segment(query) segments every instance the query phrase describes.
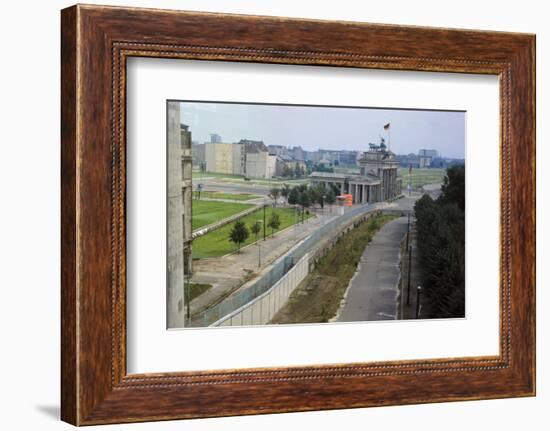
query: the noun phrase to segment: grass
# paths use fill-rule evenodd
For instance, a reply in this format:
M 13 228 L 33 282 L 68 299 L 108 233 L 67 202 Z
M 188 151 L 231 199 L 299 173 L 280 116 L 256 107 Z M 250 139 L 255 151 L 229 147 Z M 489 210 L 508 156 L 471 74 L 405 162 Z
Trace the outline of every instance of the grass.
M 195 298 L 201 295 L 212 287 L 212 285 L 211 284 L 203 283 L 190 283 L 190 299 L 191 301 Z
M 198 259 L 220 257 L 237 250 L 237 246 L 229 240 L 229 234 L 233 226 L 233 222 L 228 224 L 210 232 L 193 240 L 192 248 L 193 258 Z M 294 224 L 296 218 L 294 209 L 290 208 L 276 208 L 266 207 L 266 223 L 268 222 L 271 214 L 274 210 L 279 215 L 281 223 L 278 231 L 282 230 Z M 255 235 L 250 232 L 250 228 L 255 222 L 259 220 L 263 222 L 263 208 L 241 218 L 249 230 L 249 238 L 241 245 L 241 249 L 247 245 L 254 243 L 256 239 Z M 271 229 L 266 227 L 266 237 L 271 235 Z M 263 238 L 263 231 L 258 235 L 259 239 Z
M 239 203 L 219 202 L 213 201 L 193 200 L 192 217 L 192 229 L 195 230 L 199 228 L 213 223 L 243 211 L 254 206 L 249 204 Z
M 438 184 L 443 182 L 443 179 L 446 175 L 446 169 L 432 168 L 434 169 L 428 168 L 413 168 L 411 175 L 408 168 L 399 168 L 398 173 L 403 176 L 403 186 L 405 189 L 410 180 L 412 187 L 418 187 L 423 186 L 427 184 Z
M 220 199 L 241 201 L 245 201 L 259 198 L 262 196 L 246 193 L 239 193 L 235 194 L 231 193 L 226 193 L 214 191 L 204 191 L 200 193 L 201 198 Z M 197 199 L 198 197 L 198 192 L 194 191 L 194 198 Z
M 285 306 L 275 315 L 271 322 L 277 324 L 302 323 L 323 323 L 335 316 L 340 306 L 341 301 L 351 279 L 355 272 L 364 250 L 376 232 L 386 223 L 395 218 L 395 216 L 381 215 L 376 215 L 361 223 L 351 231 L 340 237 L 335 246 L 323 257 L 319 260 L 314 271 L 307 276 L 291 295 Z

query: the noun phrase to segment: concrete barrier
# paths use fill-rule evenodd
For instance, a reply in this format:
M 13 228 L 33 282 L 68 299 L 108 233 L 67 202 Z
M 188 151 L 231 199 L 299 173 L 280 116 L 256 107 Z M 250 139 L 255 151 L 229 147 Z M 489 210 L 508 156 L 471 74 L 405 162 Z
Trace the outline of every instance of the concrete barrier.
M 211 326 L 236 326 L 261 325 L 269 323 L 275 314 L 280 310 L 294 290 L 309 273 L 309 254 L 306 254 L 277 282 L 267 291 L 228 315 L 213 323 Z

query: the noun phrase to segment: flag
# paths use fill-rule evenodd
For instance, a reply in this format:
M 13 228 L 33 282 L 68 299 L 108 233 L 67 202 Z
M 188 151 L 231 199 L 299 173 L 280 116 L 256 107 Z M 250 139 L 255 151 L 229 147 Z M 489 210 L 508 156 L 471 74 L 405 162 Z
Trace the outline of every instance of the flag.
M 388 124 L 384 125 L 384 130 L 388 130 L 390 127 L 390 123 L 386 123 Z

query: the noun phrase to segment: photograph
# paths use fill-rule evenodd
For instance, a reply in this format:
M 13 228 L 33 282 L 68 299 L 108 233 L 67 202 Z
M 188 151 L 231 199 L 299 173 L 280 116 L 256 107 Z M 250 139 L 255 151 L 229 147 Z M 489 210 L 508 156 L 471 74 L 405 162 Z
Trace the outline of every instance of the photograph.
M 299 105 L 212 101 L 167 100 L 167 329 L 268 325 L 313 324 L 420 319 L 465 318 L 465 141 L 466 111 L 391 108 Z

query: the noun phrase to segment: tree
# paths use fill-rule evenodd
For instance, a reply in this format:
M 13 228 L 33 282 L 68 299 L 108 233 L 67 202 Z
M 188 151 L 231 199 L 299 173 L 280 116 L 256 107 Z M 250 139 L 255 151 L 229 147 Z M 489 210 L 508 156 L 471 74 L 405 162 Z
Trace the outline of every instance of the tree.
M 295 168 L 294 172 L 296 177 L 300 177 L 301 175 L 301 170 L 300 166 L 298 162 L 295 163 Z
M 241 244 L 247 240 L 249 236 L 249 232 L 243 221 L 237 220 L 234 224 L 232 229 L 231 229 L 229 237 L 230 241 L 236 244 L 238 248 L 239 253 Z
M 289 194 L 291 189 L 289 185 L 284 183 L 281 189 L 281 194 L 284 198 L 288 199 Z
M 253 223 L 250 229 L 253 234 L 254 234 L 256 238 L 256 242 L 258 240 L 258 236 L 261 230 L 261 223 L 258 219 L 255 223 Z
M 425 293 L 427 309 L 431 318 L 463 317 L 465 312 L 464 294 L 465 276 L 465 237 L 464 204 L 465 191 L 464 186 L 464 166 L 455 166 L 447 170 L 447 176 L 442 187 L 442 195 L 435 201 L 427 195 L 418 200 L 415 205 L 418 250 L 421 269 L 422 286 Z
M 302 224 L 304 221 L 304 216 L 305 208 L 309 208 L 311 204 L 311 193 L 309 189 L 305 188 L 305 189 L 299 192 L 298 202 L 297 202 L 302 208 Z
M 277 200 L 280 195 L 281 192 L 279 188 L 277 187 L 273 187 L 270 189 L 269 196 L 273 201 L 274 202 L 274 206 L 276 206 Z
M 296 186 L 289 191 L 288 198 L 287 200 L 289 204 L 294 205 L 298 204 L 299 202 L 300 192 Z
M 463 212 L 465 208 L 465 169 L 464 165 L 455 165 L 447 168 L 446 176 L 444 178 L 444 182 L 441 188 L 442 193 L 439 198 L 442 204 L 448 203 L 456 203 Z
M 325 202 L 330 205 L 332 205 L 335 203 L 336 199 L 336 195 L 332 189 L 328 189 L 325 195 Z
M 281 223 L 279 215 L 273 211 L 271 215 L 268 224 L 268 228 L 269 226 L 272 230 L 272 237 L 274 233 L 274 230 L 277 230 L 279 227 Z
M 289 166 L 285 164 L 283 168 L 283 177 L 293 177 L 294 173 L 293 169 L 289 167 Z

